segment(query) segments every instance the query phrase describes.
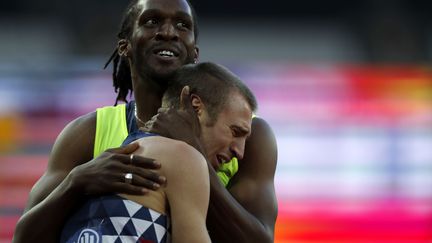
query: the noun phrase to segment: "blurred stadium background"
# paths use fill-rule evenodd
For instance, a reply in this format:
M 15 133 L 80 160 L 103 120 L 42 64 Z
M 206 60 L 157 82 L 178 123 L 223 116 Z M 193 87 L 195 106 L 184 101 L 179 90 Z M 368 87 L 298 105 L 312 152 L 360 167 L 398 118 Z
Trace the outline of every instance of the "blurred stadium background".
M 432 1 L 398 0 L 330 1 L 236 1 L 194 1 L 199 16 L 201 61 L 214 61 L 226 65 L 247 82 L 256 94 L 260 105 L 258 114 L 270 123 L 277 137 L 279 156 L 275 179 L 279 208 L 275 242 L 327 243 L 405 242 L 432 242 L 432 68 Z M 90 1 L 38 0 L 30 1 L 18 0 L 0 2 L 0 242 L 9 242 L 31 187 L 44 171 L 52 144 L 63 127 L 75 117 L 93 111 L 96 107 L 113 104 L 115 99 L 109 71 L 101 69 L 116 44 L 115 36 L 126 1 L 96 0 Z

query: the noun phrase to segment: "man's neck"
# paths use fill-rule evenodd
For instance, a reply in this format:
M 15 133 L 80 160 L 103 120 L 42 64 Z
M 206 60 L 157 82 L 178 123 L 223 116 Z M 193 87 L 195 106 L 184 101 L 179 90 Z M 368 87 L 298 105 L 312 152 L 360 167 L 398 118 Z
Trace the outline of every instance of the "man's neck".
M 151 119 L 157 112 L 161 105 L 162 98 L 164 91 L 161 87 L 159 87 L 155 81 L 147 77 L 146 76 L 146 80 L 137 77 L 133 77 L 133 82 L 134 94 L 137 110 L 137 115 L 141 121 L 145 122 Z M 137 124 L 141 126 L 145 124 Z

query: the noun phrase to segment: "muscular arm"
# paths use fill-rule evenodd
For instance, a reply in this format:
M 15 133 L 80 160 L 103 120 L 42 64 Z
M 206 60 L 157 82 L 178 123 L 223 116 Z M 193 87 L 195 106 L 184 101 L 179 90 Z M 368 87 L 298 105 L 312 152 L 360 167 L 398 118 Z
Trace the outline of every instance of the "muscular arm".
M 263 120 L 259 118 L 254 118 L 253 120 L 251 137 L 247 140 L 244 158 L 240 163 L 240 167 L 238 172 L 231 180 L 228 191 L 223 186 L 219 181 L 214 170 L 210 167 L 210 177 L 211 187 L 210 202 L 207 220 L 210 235 L 213 242 L 257 242 L 261 243 L 266 242 L 273 242 L 274 238 L 274 227 L 277 215 L 277 204 L 274 186 L 274 176 L 277 160 L 277 147 L 274 135 L 267 123 Z
M 86 195 L 120 192 L 135 194 L 143 193 L 143 188 L 122 183 L 124 171 L 131 171 L 139 175 L 146 175 L 139 167 L 126 165 L 129 160 L 128 154 L 137 149 L 138 145 L 132 145 L 122 148 L 107 150 L 98 157 L 92 160 L 93 152 L 96 116 L 94 112 L 72 122 L 61 132 L 54 145 L 49 161 L 47 170 L 31 190 L 25 212 L 19 220 L 16 227 L 13 242 L 28 242 L 28 239 L 34 239 L 40 242 L 58 242 L 62 227 L 67 217 Z M 145 181 L 139 180 L 139 185 L 146 185 Z
M 94 133 L 94 129 L 95 119 L 95 115 L 87 115 L 72 122 L 61 132 L 56 141 L 51 154 L 47 170 L 34 186 L 31 190 L 25 212 L 18 222 L 16 227 L 13 242 L 25 242 L 29 239 L 37 239 L 42 242 L 56 242 L 58 238 L 59 233 L 67 215 L 79 200 L 79 195 L 73 192 L 70 178 L 65 180 L 70 171 L 78 164 L 91 159 L 93 144 L 91 137 Z
M 178 243 L 186 242 L 193 243 L 200 243 L 211 242 L 205 225 L 209 200 L 210 184 L 206 160 L 197 150 L 186 144 L 182 143 L 171 155 L 171 161 L 175 161 L 168 170 L 164 166 L 168 181 L 166 191 L 170 209 L 170 214 L 172 225 L 172 243 Z

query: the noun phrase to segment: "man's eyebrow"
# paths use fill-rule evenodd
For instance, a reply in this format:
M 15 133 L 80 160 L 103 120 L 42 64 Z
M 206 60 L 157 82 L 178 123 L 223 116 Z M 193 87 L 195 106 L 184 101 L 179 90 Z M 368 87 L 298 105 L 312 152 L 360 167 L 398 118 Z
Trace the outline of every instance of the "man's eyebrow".
M 251 134 L 250 129 L 245 128 L 241 126 L 235 125 L 233 125 L 232 128 L 237 130 L 243 134 L 245 134 L 248 138 Z
M 144 14 L 146 15 L 160 13 L 162 12 L 158 9 L 147 9 L 143 11 L 139 14 L 144 15 Z
M 161 11 L 157 9 L 147 9 L 143 11 L 139 14 L 138 23 L 141 24 L 143 20 L 144 21 L 145 21 L 147 17 L 157 15 L 161 13 Z
M 141 13 L 137 21 L 138 21 L 138 25 L 142 25 L 150 16 L 150 18 L 154 17 L 157 18 L 162 16 L 163 18 L 163 13 L 161 10 L 157 9 L 147 9 L 142 12 Z M 193 17 L 189 14 L 183 11 L 179 11 L 175 12 L 174 18 L 183 20 L 188 22 L 188 24 L 192 25 L 194 24 L 193 19 Z
M 178 11 L 175 13 L 175 17 L 176 16 L 189 19 L 191 20 L 193 19 L 192 15 L 189 14 L 189 13 L 182 11 Z

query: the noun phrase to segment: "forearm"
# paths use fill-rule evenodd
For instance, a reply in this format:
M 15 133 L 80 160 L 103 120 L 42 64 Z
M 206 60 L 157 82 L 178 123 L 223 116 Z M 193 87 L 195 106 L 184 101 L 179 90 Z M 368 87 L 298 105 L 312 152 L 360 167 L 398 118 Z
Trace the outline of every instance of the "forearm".
M 16 226 L 13 241 L 14 243 L 27 242 L 31 239 L 41 242 L 59 242 L 61 230 L 67 218 L 73 209 L 75 208 L 79 201 L 76 191 L 72 187 L 69 179 L 66 179 L 42 201 L 38 204 L 25 212 L 19 220 Z
M 259 219 L 245 209 L 223 186 L 219 181 L 219 179 L 213 169 L 210 167 L 210 203 L 207 218 L 207 223 L 212 242 L 234 242 L 238 243 L 245 242 L 251 243 L 256 242 L 262 243 L 269 242 L 273 242 L 273 232 L 265 226 Z

